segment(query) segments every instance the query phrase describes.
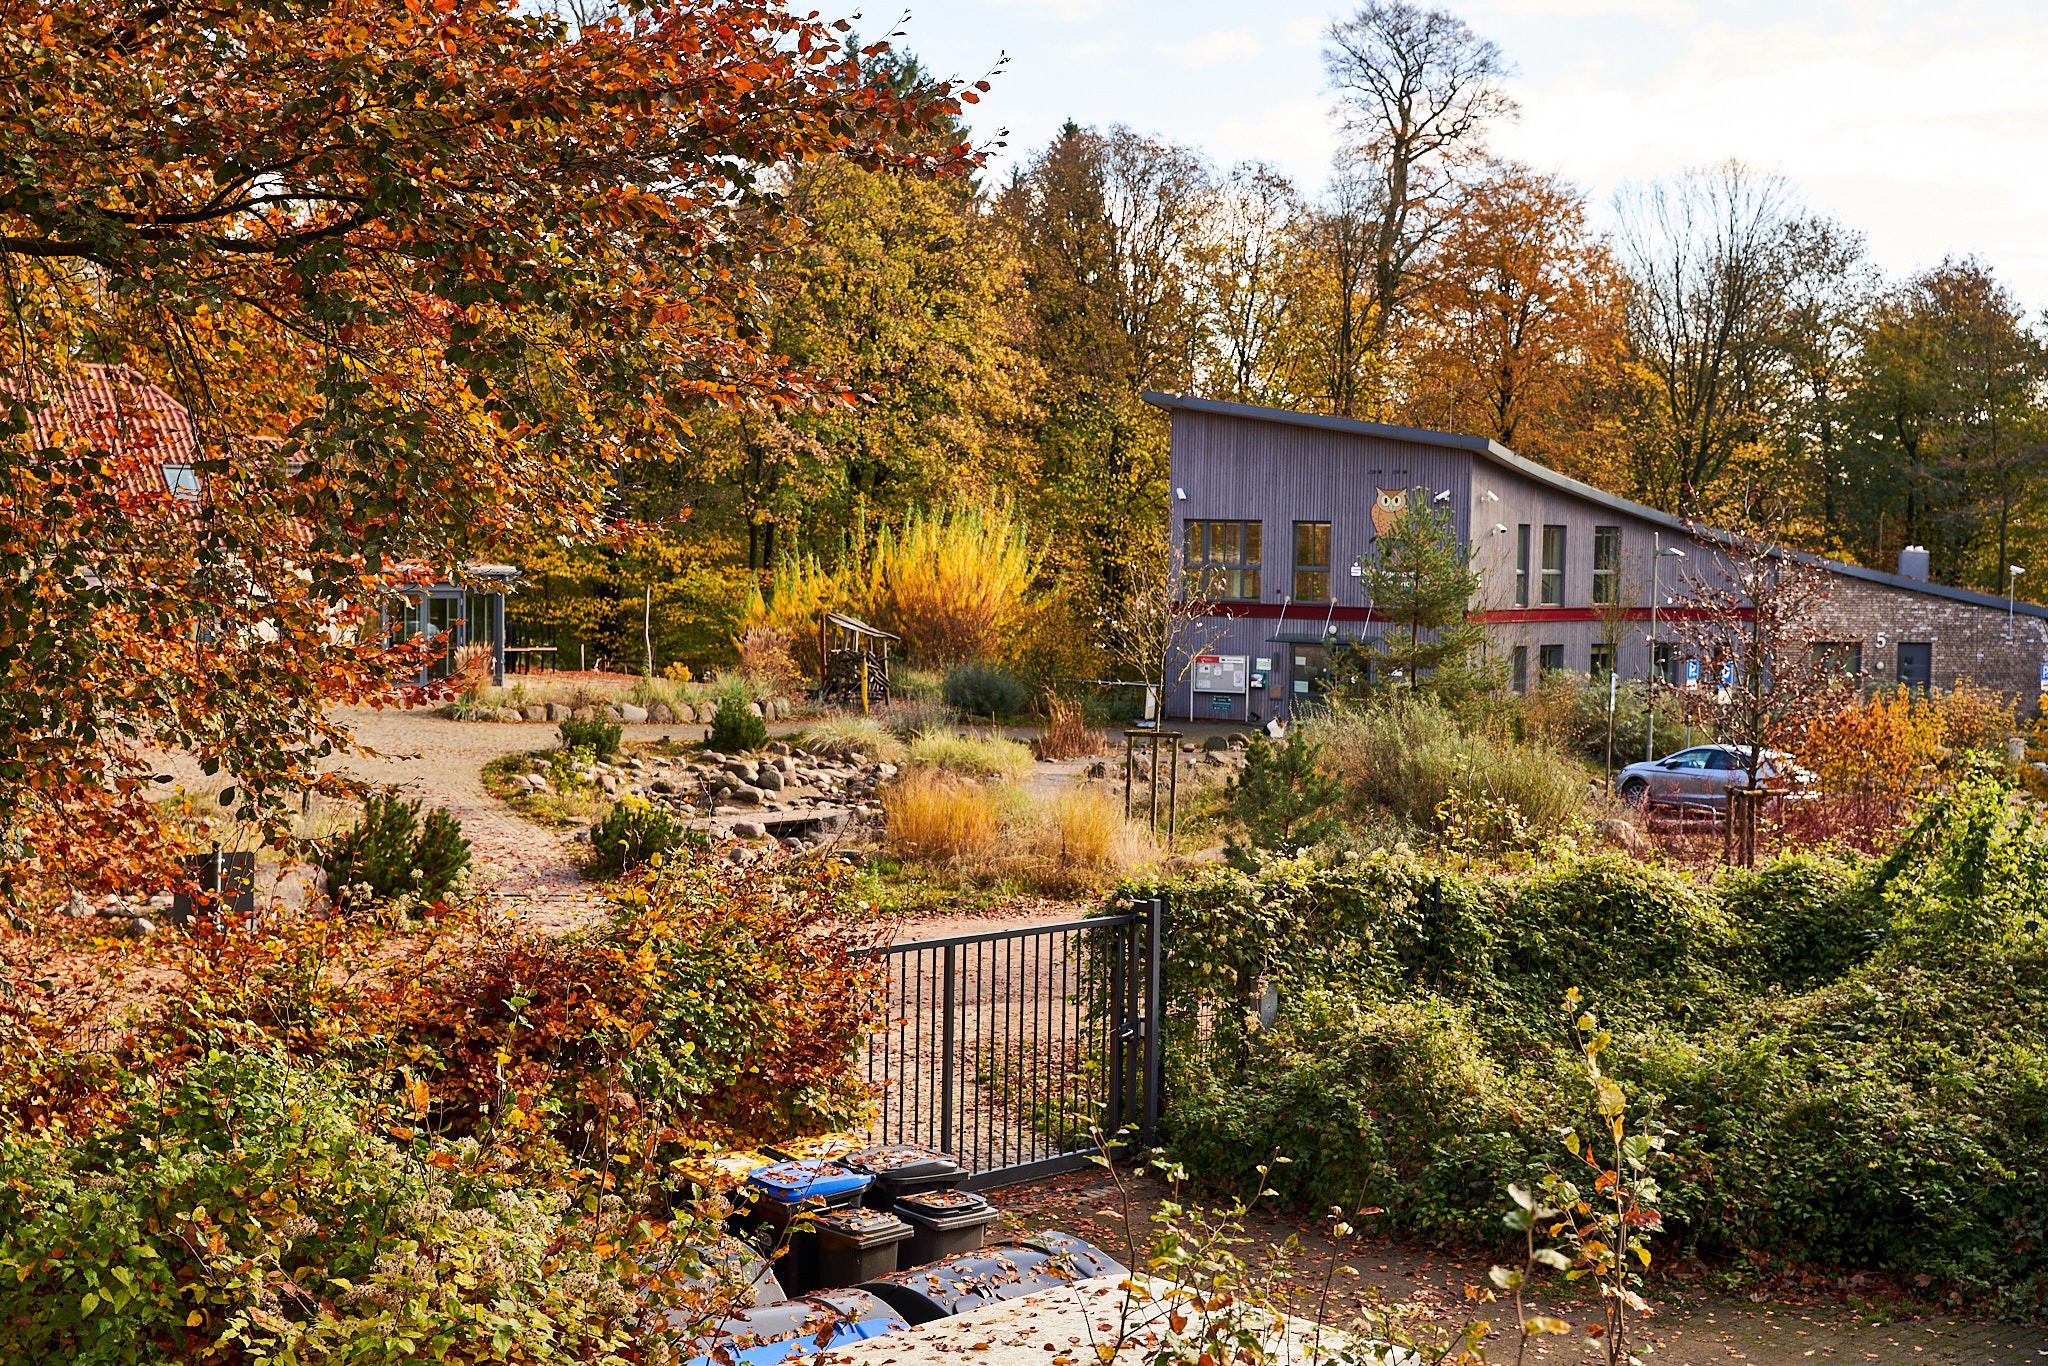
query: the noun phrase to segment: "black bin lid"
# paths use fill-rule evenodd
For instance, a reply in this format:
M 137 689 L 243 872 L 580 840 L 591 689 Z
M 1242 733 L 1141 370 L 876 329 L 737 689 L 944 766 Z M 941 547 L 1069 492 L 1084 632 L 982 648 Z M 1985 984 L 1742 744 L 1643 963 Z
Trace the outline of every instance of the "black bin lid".
M 913 1212 L 928 1218 L 948 1218 L 994 1210 L 979 1194 L 949 1189 L 939 1189 L 898 1196 L 894 1205 L 898 1212 Z
M 889 1212 L 856 1207 L 829 1212 L 814 1217 L 813 1226 L 821 1236 L 847 1241 L 864 1248 L 887 1244 L 909 1238 L 913 1233 L 912 1227 Z
M 828 1347 L 857 1341 L 910 1326 L 903 1316 L 878 1297 L 856 1289 L 844 1289 L 748 1309 L 729 1315 L 713 1331 L 691 1343 L 690 1356 L 695 1361 L 716 1361 L 721 1354 L 736 1357 L 741 1353 L 767 1344 L 802 1341 L 803 1349 L 793 1355 L 808 1355 Z
M 848 1168 L 873 1175 L 885 1181 L 903 1181 L 939 1177 L 964 1176 L 966 1170 L 950 1156 L 916 1144 L 892 1144 L 875 1146 L 842 1158 L 841 1163 Z

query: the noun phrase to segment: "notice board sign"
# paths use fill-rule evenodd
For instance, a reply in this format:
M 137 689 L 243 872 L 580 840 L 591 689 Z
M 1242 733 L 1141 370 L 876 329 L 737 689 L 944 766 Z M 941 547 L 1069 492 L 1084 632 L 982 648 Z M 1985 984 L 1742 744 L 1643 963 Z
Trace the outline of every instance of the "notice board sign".
M 1248 657 L 1239 655 L 1221 655 L 1203 654 L 1194 658 L 1193 690 L 1199 692 L 1224 693 L 1245 693 L 1249 686 Z

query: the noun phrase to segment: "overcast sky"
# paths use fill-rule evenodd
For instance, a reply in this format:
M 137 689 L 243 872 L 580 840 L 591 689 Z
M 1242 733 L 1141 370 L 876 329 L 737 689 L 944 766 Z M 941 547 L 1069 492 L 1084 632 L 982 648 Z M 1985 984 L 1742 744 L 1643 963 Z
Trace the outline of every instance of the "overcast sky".
M 2034 312 L 2048 306 L 2048 0 L 1492 0 L 1467 0 L 1449 6 L 1516 63 L 1520 121 L 1497 136 L 1497 150 L 1579 183 L 1603 209 L 1619 183 L 1733 155 L 1791 177 L 1810 205 L 1866 233 L 1875 261 L 1897 276 L 1963 253 L 1981 255 Z M 1009 61 L 976 116 L 979 135 L 1010 130 L 1002 163 L 1041 147 L 1064 120 L 1130 126 L 1201 148 L 1220 163 L 1255 157 L 1281 165 L 1307 187 L 1321 184 L 1334 142 L 1320 64 L 1321 34 L 1337 7 L 1324 0 L 917 0 L 905 27 L 908 45 L 941 73 L 977 78 L 1007 53 Z M 876 8 L 860 24 L 870 34 L 901 10 Z

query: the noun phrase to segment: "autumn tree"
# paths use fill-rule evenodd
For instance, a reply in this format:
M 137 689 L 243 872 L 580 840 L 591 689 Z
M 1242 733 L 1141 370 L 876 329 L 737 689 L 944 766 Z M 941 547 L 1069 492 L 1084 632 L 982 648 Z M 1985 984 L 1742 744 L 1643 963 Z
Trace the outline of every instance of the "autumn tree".
M 0 453 L 0 511 L 8 560 L 0 617 L 0 826 L 9 831 L 0 882 L 112 874 L 154 844 L 140 817 L 145 746 L 187 750 L 233 777 L 240 812 L 283 830 L 283 803 L 348 736 L 326 705 L 336 699 L 382 700 L 410 662 L 359 628 L 399 565 L 441 576 L 538 529 L 572 539 L 603 531 L 620 461 L 675 453 L 698 412 L 841 404 L 844 390 L 778 361 L 758 325 L 756 264 L 782 252 L 782 168 L 821 159 L 952 174 L 971 160 L 965 145 L 907 148 L 899 133 L 949 117 L 972 92 L 932 86 L 907 95 L 878 86 L 829 25 L 756 0 L 663 8 L 631 6 L 578 28 L 502 0 L 282 0 L 137 9 L 111 0 L 0 2 L 0 69 L 14 114 L 0 120 L 0 283 L 10 315 L 0 345 L 12 437 Z M 167 387 L 191 414 L 203 494 L 170 508 L 129 488 L 139 451 L 112 452 L 118 432 L 67 417 L 77 361 L 123 362 Z
M 1769 436 L 1783 319 L 1786 233 L 1795 209 L 1785 181 L 1733 162 L 1626 189 L 1619 198 L 1618 250 L 1628 277 L 1627 302 L 1631 359 L 1646 378 L 1632 428 L 1633 493 L 1650 504 L 1688 515 L 1711 508 L 1720 482 L 1740 453 Z
M 1403 420 L 1418 425 L 1485 436 L 1568 474 L 1610 487 L 1625 475 L 1616 399 L 1626 345 L 1622 282 L 1605 243 L 1588 225 L 1584 200 L 1575 188 L 1519 165 L 1505 164 L 1472 188 L 1433 259 L 1430 281 L 1419 295 L 1403 356 L 1407 395 L 1401 409 Z
M 1512 69 L 1498 48 L 1445 10 L 1420 8 L 1406 0 L 1370 0 L 1348 18 L 1334 22 L 1326 33 L 1324 61 L 1329 86 L 1336 94 L 1347 144 L 1342 163 L 1358 188 L 1352 192 L 1364 229 L 1369 295 L 1359 350 L 1371 356 L 1383 356 L 1398 320 L 1422 282 L 1421 266 L 1455 217 L 1464 197 L 1466 172 L 1483 163 L 1486 136 L 1495 122 L 1514 116 L 1516 106 L 1504 85 Z M 1344 416 L 1377 416 L 1383 394 L 1338 394 L 1332 410 Z

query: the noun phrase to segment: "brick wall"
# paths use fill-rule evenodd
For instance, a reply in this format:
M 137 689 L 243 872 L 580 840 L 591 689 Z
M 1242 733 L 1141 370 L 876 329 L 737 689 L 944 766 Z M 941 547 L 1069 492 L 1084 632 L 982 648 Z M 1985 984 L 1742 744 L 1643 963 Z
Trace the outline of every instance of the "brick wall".
M 2040 667 L 2048 652 L 2048 620 L 2019 614 L 2008 624 L 2006 611 L 1909 591 L 1837 575 L 1829 598 L 1816 613 L 1815 632 L 1825 640 L 1860 643 L 1864 678 L 1881 684 L 1896 681 L 1900 642 L 1925 642 L 1931 644 L 1933 686 L 1945 690 L 1963 679 L 2016 696 L 2023 710 L 2032 714 L 2040 709 Z

